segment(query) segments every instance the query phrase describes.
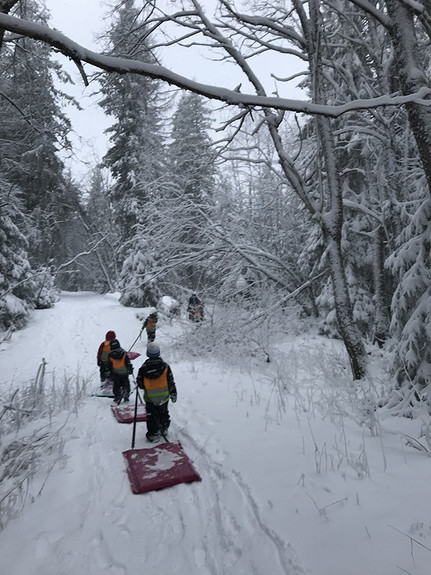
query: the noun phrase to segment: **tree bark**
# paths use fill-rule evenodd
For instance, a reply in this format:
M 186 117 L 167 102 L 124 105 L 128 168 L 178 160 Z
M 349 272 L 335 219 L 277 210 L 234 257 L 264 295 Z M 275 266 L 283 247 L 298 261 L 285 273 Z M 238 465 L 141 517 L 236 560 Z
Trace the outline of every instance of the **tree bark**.
M 429 87 L 429 83 L 421 66 L 420 61 L 412 11 L 407 4 L 398 0 L 386 0 L 387 11 L 392 21 L 389 30 L 393 43 L 396 59 L 397 68 L 403 94 L 410 94 L 423 87 Z M 412 131 L 414 135 L 425 174 L 429 190 L 431 195 L 431 106 L 426 106 L 413 102 L 405 103 Z
M 376 231 L 373 241 L 373 276 L 374 280 L 375 310 L 376 314 L 375 323 L 374 342 L 382 347 L 387 338 L 389 333 L 390 317 L 390 307 L 389 303 L 390 299 L 388 292 L 386 274 L 384 267 L 385 255 L 385 233 L 383 227 L 379 226 Z
M 1 13 L 8 14 L 15 4 L 17 4 L 19 0 L 0 0 L 0 11 Z M 5 30 L 1 28 L 0 29 L 0 53 L 2 48 Z
M 354 320 L 341 246 L 343 219 L 343 203 L 342 192 L 335 152 L 334 142 L 329 119 L 320 117 L 316 119 L 317 134 L 324 156 L 326 172 L 326 207 L 322 215 L 322 230 L 328 258 L 335 305 L 338 328 L 348 354 L 354 379 L 362 379 L 366 373 L 366 360 L 365 349 L 360 331 Z
M 330 227 L 323 225 L 323 233 L 325 244 L 327 247 L 327 254 L 330 264 L 330 271 L 335 303 L 335 307 L 338 327 L 342 339 L 349 357 L 353 378 L 356 380 L 363 378 L 366 372 L 365 350 L 362 338 L 357 326 L 354 321 L 351 303 L 347 285 L 347 281 L 344 270 L 344 265 L 340 242 L 332 235 L 334 230 Z
M 330 271 L 333 290 L 338 328 L 349 356 L 352 372 L 354 379 L 362 379 L 366 373 L 365 347 L 359 329 L 354 320 L 341 246 L 342 230 L 344 218 L 342 188 L 340 180 L 333 133 L 330 119 L 319 115 L 315 120 L 317 142 L 322 152 L 326 174 L 325 187 L 325 196 L 322 208 L 322 219 L 321 226 L 330 266 Z M 309 0 L 310 16 L 306 24 L 306 15 L 302 12 L 302 24 L 307 33 L 307 44 L 310 66 L 310 76 L 314 103 L 320 103 L 324 101 L 325 95 L 322 90 L 320 42 L 321 31 L 320 0 Z M 297 2 L 293 3 L 298 6 Z

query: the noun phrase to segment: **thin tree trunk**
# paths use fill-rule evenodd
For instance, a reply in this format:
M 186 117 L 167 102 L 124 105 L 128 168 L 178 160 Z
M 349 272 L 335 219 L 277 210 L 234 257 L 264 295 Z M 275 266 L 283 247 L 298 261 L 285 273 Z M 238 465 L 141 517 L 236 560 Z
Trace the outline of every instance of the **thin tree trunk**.
M 317 116 L 315 120 L 318 147 L 322 152 L 326 174 L 324 185 L 325 196 L 322 207 L 321 225 L 329 262 L 338 328 L 349 356 L 352 372 L 354 379 L 360 379 L 364 377 L 366 372 L 366 360 L 365 349 L 361 334 L 354 320 L 341 247 L 342 229 L 344 220 L 342 191 L 331 123 L 330 119 L 323 116 Z M 306 26 L 310 67 L 310 76 L 312 88 L 313 100 L 317 103 L 323 103 L 325 95 L 322 93 L 320 51 L 320 43 L 321 21 L 319 4 L 321 0 L 309 0 L 310 18 Z M 301 19 L 304 27 L 305 21 L 305 13 Z
M 330 264 L 330 272 L 332 283 L 337 321 L 340 334 L 348 354 L 354 379 L 360 379 L 364 377 L 366 364 L 365 359 L 365 351 L 363 341 L 361 335 L 355 322 L 354 323 L 352 308 L 345 275 L 343 258 L 340 243 L 337 239 L 332 236 L 333 230 L 324 225 L 323 228 L 323 235 L 325 243 L 327 247 L 327 254 Z
M 114 286 L 112 282 L 109 274 L 102 257 L 97 248 L 95 253 L 99 263 L 100 268 L 102 271 L 109 288 L 110 292 L 114 292 L 115 290 Z
M 379 226 L 375 233 L 373 248 L 373 274 L 374 280 L 375 310 L 376 314 L 375 323 L 374 342 L 382 347 L 387 338 L 389 333 L 390 317 L 390 307 L 389 305 L 390 297 L 388 293 L 386 274 L 384 267 L 385 255 L 385 233 L 383 227 Z
M 331 127 L 329 119 L 320 116 L 316 121 L 317 133 L 325 161 L 326 175 L 326 208 L 322 216 L 322 230 L 328 257 L 333 291 L 338 328 L 348 354 L 354 379 L 361 379 L 366 373 L 365 349 L 360 331 L 354 320 L 341 246 L 343 219 L 343 205 L 342 190 L 338 170 Z

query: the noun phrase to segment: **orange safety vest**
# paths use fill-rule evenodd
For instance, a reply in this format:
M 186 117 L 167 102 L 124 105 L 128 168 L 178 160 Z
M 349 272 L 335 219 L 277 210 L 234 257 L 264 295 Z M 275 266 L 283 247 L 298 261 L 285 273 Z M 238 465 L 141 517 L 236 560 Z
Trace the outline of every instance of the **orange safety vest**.
M 106 340 L 103 345 L 102 351 L 100 357 L 100 361 L 104 363 L 106 363 L 108 360 L 108 356 L 110 352 L 110 341 Z
M 156 329 L 157 321 L 149 321 L 147 320 L 146 324 L 146 328 L 147 334 L 150 334 L 155 333 Z
M 128 373 L 128 371 L 126 365 L 126 354 L 124 354 L 124 356 L 120 359 L 116 359 L 112 357 L 110 357 L 110 359 L 112 363 L 114 373 L 121 375 L 124 375 Z
M 144 376 L 144 400 L 156 405 L 160 405 L 167 402 L 169 398 L 169 392 L 167 378 L 168 367 L 167 365 L 162 374 L 156 379 L 151 379 Z

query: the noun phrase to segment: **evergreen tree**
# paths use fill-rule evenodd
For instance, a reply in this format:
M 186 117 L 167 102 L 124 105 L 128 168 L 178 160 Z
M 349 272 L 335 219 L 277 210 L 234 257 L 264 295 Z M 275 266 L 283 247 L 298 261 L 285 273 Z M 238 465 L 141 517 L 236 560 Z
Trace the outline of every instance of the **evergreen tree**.
M 202 228 L 206 226 L 204 214 L 209 211 L 209 207 L 213 202 L 215 179 L 215 158 L 211 140 L 208 133 L 210 126 L 210 114 L 203 102 L 201 97 L 195 94 L 183 92 L 172 120 L 171 142 L 169 151 L 173 182 L 176 186 L 176 199 L 184 205 L 184 214 L 181 222 L 182 230 L 181 237 L 177 239 L 189 250 L 198 250 L 203 242 L 204 234 Z M 187 287 L 194 289 L 202 288 L 205 281 L 203 275 L 205 266 L 194 263 L 183 267 L 183 281 Z
M 418 401 L 425 399 L 429 407 L 431 403 L 429 393 L 431 377 L 431 275 L 431 199 L 424 198 L 409 218 L 409 223 L 397 239 L 398 247 L 388 260 L 388 264 L 393 271 L 398 281 L 392 304 L 393 312 L 391 330 L 396 339 L 396 348 L 394 356 L 394 367 L 398 388 L 393 398 L 396 404 L 403 397 L 405 401 L 399 405 L 403 410 L 407 405 L 409 409 Z M 419 188 L 420 195 L 425 195 L 424 189 Z
M 61 259 L 61 247 L 64 243 L 63 227 L 70 210 L 71 199 L 63 173 L 63 165 L 57 156 L 58 146 L 68 146 L 67 134 L 70 129 L 70 123 L 61 110 L 61 102 L 64 96 L 55 86 L 52 75 L 59 72 L 58 64 L 52 61 L 46 45 L 24 37 L 14 37 L 12 41 L 7 37 L 0 55 L 0 71 L 3 81 L 0 111 L 3 120 L 0 126 L 0 173 L 20 189 L 24 211 L 33 220 L 33 233 L 29 247 L 30 256 L 35 265 L 50 263 L 58 264 Z M 19 15 L 38 22 L 46 21 L 46 13 L 40 13 L 37 5 L 32 1 L 17 4 Z
M 13 329 L 18 329 L 24 326 L 28 319 L 30 311 L 34 308 L 33 300 L 34 287 L 31 280 L 33 274 L 28 259 L 28 243 L 26 237 L 28 231 L 27 220 L 22 210 L 22 206 L 12 185 L 0 178 L 0 330 Z
M 110 136 L 110 146 L 102 164 L 109 169 L 114 179 L 110 193 L 117 235 L 116 250 L 118 268 L 122 268 L 120 286 L 122 293 L 121 301 L 125 305 L 142 306 L 150 304 L 145 298 L 145 290 L 140 293 L 144 299 L 139 299 L 135 286 L 140 283 L 143 262 L 149 262 L 153 256 L 143 257 L 141 247 L 146 244 L 145 238 L 152 211 L 152 204 L 158 196 L 163 195 L 166 167 L 164 137 L 162 131 L 162 112 L 166 105 L 165 98 L 161 91 L 159 82 L 142 76 L 107 74 L 101 81 L 103 97 L 100 103 L 106 113 L 114 118 L 114 122 L 107 131 Z M 125 0 L 117 10 L 115 21 L 109 33 L 109 54 L 155 63 L 156 59 L 152 49 L 145 37 L 145 20 L 142 10 L 136 8 L 132 0 Z
M 145 239 L 145 233 L 137 233 L 133 241 L 134 247 L 130 252 L 123 265 L 120 278 L 120 285 L 123 287 L 120 301 L 123 305 L 131 307 L 156 306 L 162 294 L 159 289 L 158 284 L 151 270 L 155 267 L 154 258 L 148 244 Z
M 165 170 L 164 153 L 164 141 L 161 128 L 161 111 L 164 106 L 164 99 L 161 93 L 159 82 L 144 77 L 111 73 L 103 76 L 101 80 L 101 89 L 103 96 L 100 104 L 106 113 L 114 118 L 114 122 L 108 130 L 110 146 L 103 160 L 103 165 L 109 169 L 113 177 L 113 183 L 110 195 L 114 207 L 116 224 L 120 243 L 124 243 L 134 235 L 134 227 L 137 222 L 146 222 L 146 210 L 154 195 L 158 193 Z M 125 0 L 118 9 L 115 21 L 109 33 L 109 53 L 119 57 L 127 57 L 151 63 L 155 63 L 155 55 L 145 39 L 145 25 L 141 11 L 135 7 L 133 0 Z
M 88 242 L 93 248 L 92 253 L 85 257 L 82 263 L 86 269 L 86 276 L 91 282 L 90 288 L 103 293 L 107 291 L 116 291 L 119 273 L 117 257 L 118 242 L 115 228 L 113 207 L 109 197 L 109 186 L 105 173 L 97 166 L 92 172 L 90 185 L 87 199 L 83 203 L 80 213 L 81 222 L 84 228 L 84 234 L 88 246 Z

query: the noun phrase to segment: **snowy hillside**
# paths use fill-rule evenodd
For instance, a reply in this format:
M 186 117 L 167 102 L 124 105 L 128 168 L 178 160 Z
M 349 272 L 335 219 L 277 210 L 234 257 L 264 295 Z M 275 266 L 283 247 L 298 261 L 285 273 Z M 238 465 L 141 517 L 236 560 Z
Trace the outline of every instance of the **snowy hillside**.
M 358 426 L 361 397 L 348 380 L 349 368 L 341 390 L 344 357 L 338 345 L 316 336 L 279 339 L 269 363 L 258 357 L 227 357 L 204 357 L 197 347 L 196 327 L 183 318 L 172 323 L 162 317 L 156 334 L 165 360 L 171 364 L 178 390 L 178 402 L 170 407 L 172 439 L 180 441 L 203 481 L 142 495 L 132 495 L 121 452 L 131 447 L 132 426 L 117 424 L 110 411 L 110 400 L 91 396 L 99 381 L 94 357 L 106 331 L 114 329 L 123 347 L 129 349 L 142 325 L 135 315 L 147 311 L 121 307 L 116 297 L 82 293 L 63 293 L 60 302 L 52 309 L 36 312 L 29 326 L 0 346 L 0 388 L 3 400 L 35 376 L 43 357 L 47 363 L 46 385 L 61 384 L 64 377 L 93 379 L 77 409 L 55 415 L 50 424 L 65 446 L 49 475 L 42 472 L 30 483 L 25 509 L 0 532 L 1 574 L 14 575 L 264 575 L 429 575 L 431 562 L 431 535 L 430 458 L 406 444 L 403 434 L 417 436 L 421 422 L 369 413 L 368 426 Z M 19 430 L 17 437 L 2 437 L 1 450 L 14 439 L 34 432 L 38 426 L 34 423 Z M 137 425 L 136 448 L 147 447 L 144 422 Z M 145 356 L 145 337 L 133 348 Z M 179 352 L 190 341 L 190 353 Z M 356 392 L 357 409 L 349 402 Z M 134 360 L 135 374 L 142 360 Z

